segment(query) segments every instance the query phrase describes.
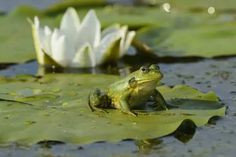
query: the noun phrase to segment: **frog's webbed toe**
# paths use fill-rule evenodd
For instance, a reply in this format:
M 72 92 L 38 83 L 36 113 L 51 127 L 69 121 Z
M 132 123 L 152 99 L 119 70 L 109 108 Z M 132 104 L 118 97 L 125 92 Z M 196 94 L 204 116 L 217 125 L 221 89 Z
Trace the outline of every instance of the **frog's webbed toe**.
M 103 111 L 107 112 L 101 108 L 109 108 L 110 104 L 110 100 L 106 93 L 99 89 L 96 89 L 92 91 L 89 95 L 88 100 L 88 104 L 91 110 L 94 111 L 102 111 L 105 112 Z

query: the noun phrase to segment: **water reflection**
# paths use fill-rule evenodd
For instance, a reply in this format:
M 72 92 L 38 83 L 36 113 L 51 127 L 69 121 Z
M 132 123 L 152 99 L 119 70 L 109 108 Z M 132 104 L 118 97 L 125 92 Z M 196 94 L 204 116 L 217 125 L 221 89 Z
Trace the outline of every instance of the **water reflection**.
M 113 74 L 122 76 L 126 76 L 131 73 L 132 69 L 131 71 L 132 68 L 128 66 L 103 66 L 92 68 L 67 68 L 53 67 L 43 66 L 39 66 L 38 69 L 37 74 L 38 76 L 42 76 L 46 74 L 55 73 L 72 73 L 89 74 Z
M 163 141 L 161 140 L 163 139 L 155 138 L 153 139 L 137 140 L 136 139 L 135 144 L 137 147 L 138 153 L 142 153 L 146 154 L 150 153 L 153 149 L 156 149 L 161 148 L 161 145 Z
M 132 72 L 140 68 L 140 66 L 145 65 L 155 64 L 159 62 L 159 60 L 148 54 L 138 54 L 140 55 L 131 56 L 133 55 L 128 55 L 124 57 L 120 60 L 114 63 L 110 63 L 92 68 L 64 68 L 53 66 L 38 66 L 37 75 L 41 76 L 46 74 L 53 73 L 75 73 L 98 74 L 113 74 L 122 76 L 126 76 Z
M 53 66 L 51 67 L 43 67 L 39 65 L 38 65 L 36 61 L 31 61 L 27 62 L 27 63 L 14 65 L 10 64 L 0 64 L 0 75 L 5 76 L 12 76 L 25 74 L 34 75 L 39 75 L 41 76 L 45 74 L 54 73 L 75 73 L 80 74 L 78 73 L 101 74 L 112 74 L 124 76 L 128 75 L 129 73 L 138 69 L 143 65 L 157 64 L 164 63 L 181 63 L 196 62 L 204 59 L 200 57 L 178 57 L 180 58 L 174 57 L 158 57 L 154 55 L 151 53 L 144 52 L 142 53 L 134 55 L 136 56 L 127 55 L 117 62 L 112 64 L 111 63 L 109 64 L 93 68 L 61 68 Z
M 1 63 L 0 66 L 0 70 L 5 69 L 10 66 L 14 64 L 9 64 L 11 63 L 7 64 Z
M 192 122 L 194 121 L 189 120 L 186 120 L 182 122 L 182 123 L 172 135 L 178 140 L 182 142 L 182 143 L 186 143 L 190 141 L 194 135 L 196 130 L 196 125 Z M 138 153 L 142 153 L 147 154 L 151 153 L 152 150 L 160 149 L 162 148 L 164 143 L 162 139 L 160 138 L 153 138 L 155 139 L 151 139 L 137 140 L 134 142 L 137 147 L 137 149 Z

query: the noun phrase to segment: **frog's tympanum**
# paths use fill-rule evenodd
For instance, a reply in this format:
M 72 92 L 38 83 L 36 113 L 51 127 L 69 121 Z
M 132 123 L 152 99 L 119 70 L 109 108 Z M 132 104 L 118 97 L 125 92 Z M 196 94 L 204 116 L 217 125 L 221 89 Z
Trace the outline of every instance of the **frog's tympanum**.
M 137 115 L 133 109 L 143 104 L 148 101 L 154 101 L 157 110 L 167 110 L 166 103 L 163 97 L 157 89 L 156 90 L 157 85 L 163 76 L 158 66 L 154 64 L 150 66 L 143 66 L 138 70 L 132 73 L 126 77 L 110 85 L 107 89 L 103 91 L 99 89 L 96 89 L 90 93 L 89 98 L 89 106 L 92 111 L 106 111 L 102 109 L 114 108 L 119 109 L 123 112 L 133 115 Z

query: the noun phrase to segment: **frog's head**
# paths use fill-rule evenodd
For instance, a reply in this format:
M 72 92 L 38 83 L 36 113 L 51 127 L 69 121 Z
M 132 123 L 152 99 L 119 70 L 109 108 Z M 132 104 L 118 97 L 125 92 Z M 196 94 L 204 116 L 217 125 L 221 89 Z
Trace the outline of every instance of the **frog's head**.
M 163 74 L 162 74 L 158 65 L 153 64 L 149 66 L 143 66 L 138 70 L 132 73 L 129 78 L 129 83 L 130 87 L 148 88 L 152 89 L 156 88 L 157 83 L 163 78 Z

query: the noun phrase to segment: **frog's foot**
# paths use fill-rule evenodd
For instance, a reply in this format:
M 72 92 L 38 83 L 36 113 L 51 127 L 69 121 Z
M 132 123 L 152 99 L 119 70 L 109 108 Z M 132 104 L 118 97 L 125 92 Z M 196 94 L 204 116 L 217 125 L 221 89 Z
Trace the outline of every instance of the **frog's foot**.
M 110 100 L 106 94 L 102 91 L 100 89 L 96 89 L 92 91 L 89 95 L 88 100 L 88 104 L 89 108 L 93 111 L 97 111 L 106 112 L 106 113 L 108 112 L 102 109 L 103 108 L 109 108 L 110 104 Z
M 92 112 L 98 112 L 96 111 L 100 112 L 107 113 L 109 112 L 104 109 L 93 106 L 92 106 L 90 101 L 89 100 L 89 105 L 88 105 Z
M 92 112 L 99 112 L 103 113 L 107 113 L 109 112 L 104 109 L 98 108 L 93 108 Z
M 138 116 L 138 114 L 132 111 L 128 112 L 128 114 L 133 116 L 136 117 Z
M 130 115 L 136 117 L 138 116 L 138 114 L 132 111 L 122 111 L 122 113 Z

